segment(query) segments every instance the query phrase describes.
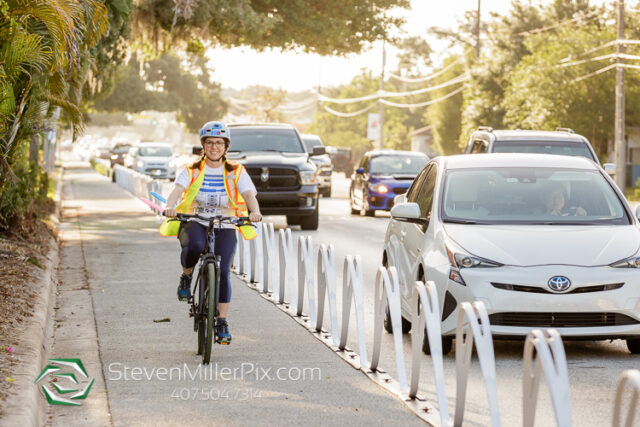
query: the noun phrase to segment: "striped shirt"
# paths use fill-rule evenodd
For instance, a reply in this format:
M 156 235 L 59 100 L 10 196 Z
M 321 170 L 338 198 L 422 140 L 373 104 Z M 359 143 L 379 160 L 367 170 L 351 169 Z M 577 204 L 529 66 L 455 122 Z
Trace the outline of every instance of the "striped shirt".
M 234 209 L 230 204 L 224 185 L 223 176 L 223 166 L 217 168 L 213 168 L 205 165 L 205 176 L 201 187 L 192 205 L 192 209 L 193 213 L 198 213 L 204 216 L 211 216 L 216 215 L 231 216 L 235 215 Z M 241 194 L 247 191 L 256 191 L 255 187 L 245 169 L 243 170 L 238 181 L 238 192 Z M 186 189 L 190 182 L 188 173 L 185 167 L 180 173 L 174 183 L 180 185 Z M 233 228 L 232 224 L 222 224 L 226 228 Z M 207 225 L 206 221 L 198 220 L 202 225 Z

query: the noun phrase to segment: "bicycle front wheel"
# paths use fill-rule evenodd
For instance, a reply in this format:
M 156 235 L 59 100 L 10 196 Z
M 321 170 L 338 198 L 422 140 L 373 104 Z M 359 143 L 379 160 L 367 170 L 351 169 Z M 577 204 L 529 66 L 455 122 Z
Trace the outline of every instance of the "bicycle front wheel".
M 198 335 L 198 341 L 197 354 L 202 355 L 204 351 L 205 343 L 206 316 L 205 305 L 205 301 L 206 297 L 205 292 L 207 277 L 206 269 L 201 271 L 198 277 L 198 295 L 197 304 L 195 308 L 194 321 L 195 322 Z
M 210 362 L 212 346 L 214 339 L 214 327 L 216 304 L 216 278 L 215 265 L 212 263 L 208 263 L 205 268 L 206 287 L 204 291 L 205 295 L 205 309 L 203 314 L 206 314 L 206 323 L 205 338 L 203 356 L 203 364 L 209 364 Z

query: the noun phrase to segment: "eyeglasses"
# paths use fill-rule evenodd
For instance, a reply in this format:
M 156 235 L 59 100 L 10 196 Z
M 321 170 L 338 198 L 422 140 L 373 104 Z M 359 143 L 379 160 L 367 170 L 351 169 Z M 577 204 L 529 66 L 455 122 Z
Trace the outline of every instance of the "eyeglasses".
M 227 142 L 223 141 L 205 141 L 203 144 L 204 146 L 208 148 L 212 147 L 216 147 L 220 148 L 225 146 Z

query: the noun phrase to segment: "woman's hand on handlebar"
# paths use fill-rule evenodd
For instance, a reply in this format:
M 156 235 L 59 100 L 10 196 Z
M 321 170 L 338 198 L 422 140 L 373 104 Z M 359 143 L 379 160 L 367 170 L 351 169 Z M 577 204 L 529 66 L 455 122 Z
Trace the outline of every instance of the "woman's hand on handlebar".
M 177 212 L 175 208 L 166 208 L 163 213 L 164 216 L 168 217 L 173 218 L 177 216 Z
M 262 216 L 260 212 L 251 212 L 249 215 L 249 220 L 254 223 L 259 222 L 262 220 Z

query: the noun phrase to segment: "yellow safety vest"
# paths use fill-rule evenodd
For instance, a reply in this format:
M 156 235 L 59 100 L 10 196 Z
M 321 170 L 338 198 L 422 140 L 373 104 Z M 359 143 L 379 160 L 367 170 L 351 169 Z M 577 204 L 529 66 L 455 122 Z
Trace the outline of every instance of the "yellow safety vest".
M 233 209 L 236 217 L 248 216 L 248 212 L 246 204 L 241 194 L 239 193 L 237 184 L 244 168 L 241 164 L 233 171 L 229 172 L 225 166 L 223 169 L 223 178 L 225 190 Z M 176 208 L 177 212 L 184 213 L 188 213 L 194 200 L 200 189 L 204 180 L 205 159 L 201 162 L 199 172 L 194 176 L 194 169 L 188 167 L 187 171 L 189 175 L 190 181 L 189 187 L 184 191 L 180 202 Z M 164 236 L 177 236 L 181 222 L 167 218 L 162 224 L 159 229 L 159 233 Z M 245 240 L 251 240 L 257 236 L 255 229 L 249 225 L 237 227 Z

